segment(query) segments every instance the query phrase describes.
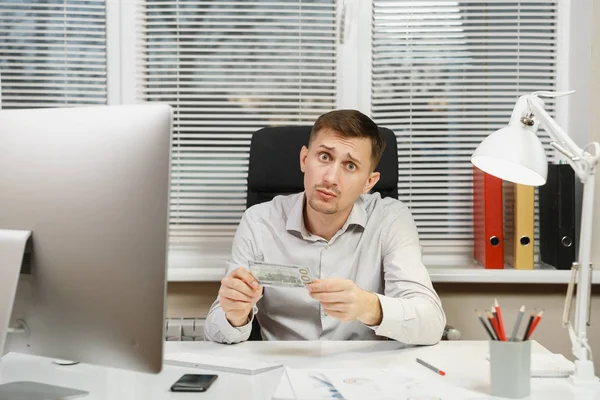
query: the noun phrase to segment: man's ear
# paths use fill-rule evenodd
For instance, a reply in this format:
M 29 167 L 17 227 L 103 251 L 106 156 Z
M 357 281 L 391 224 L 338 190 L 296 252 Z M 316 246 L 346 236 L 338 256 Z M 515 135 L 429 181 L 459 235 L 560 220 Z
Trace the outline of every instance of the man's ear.
M 366 182 L 363 188 L 363 194 L 368 194 L 371 190 L 379 180 L 380 178 L 380 173 L 378 172 L 372 172 Z
M 308 154 L 308 148 L 305 146 L 303 146 L 300 152 L 300 164 L 301 170 L 304 174 L 305 170 L 306 161 Z

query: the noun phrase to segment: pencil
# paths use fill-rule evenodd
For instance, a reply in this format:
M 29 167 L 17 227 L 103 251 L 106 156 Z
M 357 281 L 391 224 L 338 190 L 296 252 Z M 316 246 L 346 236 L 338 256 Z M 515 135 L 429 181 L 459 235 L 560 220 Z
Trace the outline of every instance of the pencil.
M 433 371 L 442 376 L 446 375 L 445 374 L 445 372 L 437 368 L 430 364 L 419 358 L 416 358 L 416 361 L 420 364 Z
M 489 327 L 482 315 L 475 310 L 476 314 L 477 312 L 478 317 L 485 329 L 488 335 L 490 336 L 491 340 L 497 340 L 497 339 L 490 328 Z
M 486 314 L 491 325 L 496 336 L 498 340 L 502 340 L 500 335 L 499 333 L 499 329 L 496 321 L 493 316 L 491 312 L 486 312 Z
M 524 314 L 525 307 L 526 306 L 522 305 L 518 313 L 517 317 L 510 340 L 510 341 L 514 341 L 516 340 L 516 336 Z
M 497 319 L 500 331 L 501 336 L 501 340 L 506 341 L 506 336 L 503 321 L 501 310 L 501 309 L 497 300 L 498 299 L 494 299 L 494 307 L 497 313 Z
M 494 326 L 496 334 L 498 338 L 498 340 L 503 341 L 504 339 L 500 330 L 500 327 L 498 323 L 498 318 L 497 313 L 495 310 L 494 306 L 492 306 L 490 310 L 492 317 L 492 321 L 495 325 Z
M 491 306 L 490 311 L 493 317 L 493 319 L 496 323 L 496 325 L 498 321 L 497 312 L 494 307 L 493 304 L 492 307 Z M 499 326 L 496 326 L 498 338 L 498 340 L 502 340 L 502 337 L 499 330 Z
M 523 336 L 523 341 L 527 340 L 528 336 L 529 335 L 527 335 L 535 317 L 535 312 L 532 312 L 529 319 L 525 332 Z
M 540 321 L 544 311 L 543 310 L 539 312 L 536 317 L 535 317 L 530 329 L 529 330 L 526 337 L 526 340 L 528 340 L 537 326 L 539 322 Z

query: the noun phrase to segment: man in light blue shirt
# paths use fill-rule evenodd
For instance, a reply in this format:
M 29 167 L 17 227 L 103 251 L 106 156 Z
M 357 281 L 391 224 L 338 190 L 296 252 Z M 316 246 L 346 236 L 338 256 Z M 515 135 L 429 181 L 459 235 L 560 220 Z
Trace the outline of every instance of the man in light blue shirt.
M 300 167 L 304 175 L 304 192 L 288 196 L 279 196 L 268 202 L 256 205 L 246 210 L 235 235 L 231 258 L 216 301 L 210 309 L 205 326 L 205 335 L 210 340 L 223 343 L 235 343 L 247 340 L 250 334 L 253 317 L 258 319 L 265 340 L 367 340 L 391 338 L 409 344 L 435 344 L 441 339 L 446 317 L 423 262 L 416 226 L 408 208 L 397 199 L 381 198 L 379 194 L 368 194 L 379 179 L 379 172 L 374 172 L 385 148 L 385 141 L 377 126 L 370 118 L 355 110 L 336 110 L 320 116 L 312 128 L 309 144 L 300 150 Z M 262 287 L 247 269 L 251 260 L 307 267 L 317 279 L 305 288 Z

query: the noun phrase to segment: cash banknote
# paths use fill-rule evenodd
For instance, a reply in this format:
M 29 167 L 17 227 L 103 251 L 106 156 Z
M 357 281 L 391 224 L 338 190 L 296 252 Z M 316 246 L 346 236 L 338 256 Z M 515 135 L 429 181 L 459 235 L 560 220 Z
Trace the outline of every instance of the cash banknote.
M 274 264 L 270 263 L 254 261 L 249 261 L 249 269 L 252 275 L 258 280 L 261 285 L 266 286 L 291 287 L 303 287 L 307 284 L 311 283 L 313 279 L 308 268 L 299 266 Z

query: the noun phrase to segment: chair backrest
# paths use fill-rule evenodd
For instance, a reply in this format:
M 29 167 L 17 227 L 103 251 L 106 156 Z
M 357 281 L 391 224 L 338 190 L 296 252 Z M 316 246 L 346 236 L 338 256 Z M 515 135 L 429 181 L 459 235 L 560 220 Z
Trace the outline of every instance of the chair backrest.
M 300 169 L 299 153 L 303 145 L 307 145 L 312 126 L 286 126 L 282 127 L 269 127 L 261 129 L 253 134 L 251 142 L 249 165 L 247 197 L 247 207 L 271 200 L 276 196 L 302 192 L 304 190 L 303 175 Z M 381 178 L 371 191 L 380 193 L 382 197 L 391 197 L 398 198 L 398 168 L 397 145 L 395 134 L 389 129 L 379 127 L 386 140 L 386 148 L 379 164 L 375 170 L 381 172 Z

